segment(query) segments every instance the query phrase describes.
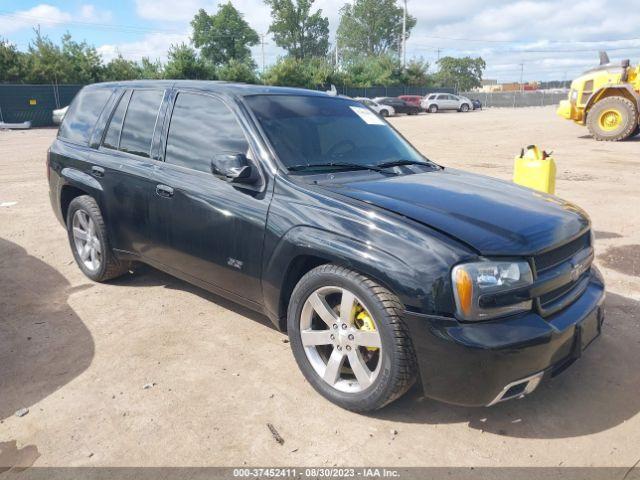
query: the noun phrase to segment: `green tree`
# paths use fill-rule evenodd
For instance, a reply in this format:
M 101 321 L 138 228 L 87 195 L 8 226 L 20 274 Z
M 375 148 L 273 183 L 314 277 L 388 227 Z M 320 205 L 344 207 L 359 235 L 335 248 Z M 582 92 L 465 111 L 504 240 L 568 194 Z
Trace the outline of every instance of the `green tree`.
M 216 71 L 218 79 L 228 81 L 241 82 L 254 84 L 258 82 L 258 78 L 257 78 L 254 65 L 246 62 L 242 62 L 234 59 L 231 59 L 228 63 L 219 67 Z
M 124 59 L 120 53 L 118 56 L 110 61 L 105 67 L 104 72 L 103 80 L 108 81 L 132 80 L 141 78 L 141 68 L 137 63 L 131 60 Z
M 422 60 L 410 60 L 407 64 L 402 73 L 402 83 L 406 85 L 415 86 L 430 86 L 433 84 L 433 80 L 432 76 L 428 74 L 429 63 Z
M 18 51 L 15 45 L 1 38 L 0 39 L 0 82 L 19 82 L 23 81 L 25 56 L 22 52 Z
M 162 79 L 164 74 L 163 67 L 160 61 L 156 60 L 155 62 L 151 61 L 148 57 L 142 57 L 140 65 L 140 74 L 141 78 L 146 79 Z
M 68 83 L 68 61 L 63 54 L 61 48 L 53 43 L 49 38 L 41 34 L 40 29 L 34 29 L 36 37 L 30 44 L 28 50 L 25 60 L 25 72 L 24 81 L 27 83 Z
M 216 79 L 215 74 L 212 67 L 202 58 L 201 58 L 193 48 L 183 43 L 179 45 L 172 45 L 169 50 L 168 55 L 168 60 L 164 69 L 164 74 L 166 78 L 179 79 Z
M 200 49 L 202 56 L 216 66 L 227 64 L 232 59 L 247 63 L 253 63 L 249 47 L 256 45 L 259 41 L 259 36 L 243 18 L 242 14 L 230 2 L 219 5 L 217 14 L 209 15 L 204 9 L 200 9 L 190 24 L 193 30 L 192 41 L 195 47 Z
M 63 62 L 65 70 L 64 75 L 65 81 L 69 83 L 77 83 L 82 84 L 93 83 L 101 80 L 103 71 L 102 59 L 94 47 L 89 45 L 85 42 L 78 42 L 74 41 L 69 33 L 65 33 L 61 39 Z
M 263 74 L 262 79 L 265 84 L 270 85 L 316 88 L 321 85 L 340 84 L 344 84 L 344 78 L 327 59 L 318 57 L 306 59 L 299 59 L 287 56 L 281 59 L 273 65 Z
M 482 78 L 483 72 L 486 67 L 485 61 L 480 57 L 474 58 L 470 57 L 456 58 L 448 56 L 441 58 L 438 62 L 439 70 L 435 76 L 436 81 L 440 86 L 455 87 L 460 91 L 468 91 L 476 87 L 480 87 Z
M 403 9 L 397 5 L 396 0 L 355 0 L 353 4 L 349 3 L 344 5 L 340 11 L 341 16 L 337 32 L 337 42 L 339 49 L 348 60 L 363 56 L 378 55 L 396 51 L 402 37 Z M 407 39 L 416 23 L 416 19 L 412 15 L 407 15 L 406 30 Z
M 347 64 L 346 69 L 347 82 L 350 86 L 359 87 L 367 87 L 383 85 L 386 86 L 392 86 L 402 83 L 402 68 L 401 63 L 398 57 L 388 54 L 364 57 L 353 61 Z
M 307 57 L 326 57 L 329 45 L 329 22 L 327 17 L 323 16 L 321 8 L 311 15 L 311 9 L 315 0 L 265 0 L 266 4 L 271 7 L 272 22 L 269 30 L 273 35 L 276 44 L 286 50 L 288 54 L 301 60 Z

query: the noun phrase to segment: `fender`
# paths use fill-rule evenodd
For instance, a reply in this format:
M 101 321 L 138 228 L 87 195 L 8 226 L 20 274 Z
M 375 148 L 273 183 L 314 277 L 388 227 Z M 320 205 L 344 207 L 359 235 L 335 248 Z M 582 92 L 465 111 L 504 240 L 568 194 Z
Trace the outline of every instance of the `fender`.
M 263 290 L 265 311 L 274 324 L 279 328 L 284 327 L 282 322 L 286 317 L 286 304 L 283 300 L 282 295 L 291 265 L 300 257 L 312 257 L 320 259 L 322 263 L 333 263 L 350 268 L 370 277 L 396 294 L 404 305 L 411 309 L 421 311 L 425 302 L 433 305 L 432 301 L 427 300 L 429 292 L 423 292 L 426 284 L 424 276 L 413 266 L 402 258 L 374 246 L 369 242 L 363 241 L 334 232 L 319 228 L 307 226 L 297 226 L 288 231 L 280 240 L 265 265 L 263 277 Z
M 597 101 L 611 95 L 605 95 L 609 92 L 616 91 L 621 91 L 622 94 L 630 100 L 634 100 L 636 105 L 636 109 L 640 111 L 640 94 L 634 90 L 629 84 L 616 84 L 614 85 L 606 85 L 594 92 L 589 98 L 584 108 L 585 112 L 588 112 Z M 587 115 L 584 115 L 583 123 L 586 122 Z

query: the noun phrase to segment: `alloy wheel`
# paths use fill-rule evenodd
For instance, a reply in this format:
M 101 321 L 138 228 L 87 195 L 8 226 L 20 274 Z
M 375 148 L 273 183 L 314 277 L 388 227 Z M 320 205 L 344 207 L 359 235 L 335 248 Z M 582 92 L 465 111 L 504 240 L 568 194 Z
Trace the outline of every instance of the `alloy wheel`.
M 96 227 L 95 223 L 85 210 L 77 210 L 74 214 L 72 222 L 72 232 L 74 243 L 78 256 L 86 268 L 93 272 L 100 268 L 102 260 L 102 247 L 96 232 Z
M 376 380 L 381 368 L 382 345 L 379 330 L 375 321 L 364 304 L 350 291 L 340 287 L 329 286 L 317 289 L 306 300 L 301 313 L 300 322 L 300 335 L 306 356 L 314 370 L 327 384 L 342 392 L 355 393 L 365 390 Z

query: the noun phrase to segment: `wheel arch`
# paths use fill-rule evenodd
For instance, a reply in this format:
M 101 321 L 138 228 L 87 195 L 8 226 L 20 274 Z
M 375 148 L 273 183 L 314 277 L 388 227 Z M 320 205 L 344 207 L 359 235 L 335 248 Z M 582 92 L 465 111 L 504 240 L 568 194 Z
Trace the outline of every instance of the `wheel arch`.
M 414 286 L 411 281 L 410 266 L 403 261 L 381 250 L 371 248 L 364 242 L 328 231 L 309 227 L 297 227 L 288 232 L 279 243 L 264 268 L 263 287 L 266 312 L 274 324 L 282 331 L 286 331 L 286 318 L 290 295 L 301 278 L 309 271 L 318 266 L 330 263 L 351 269 L 372 279 L 392 292 L 402 300 Z
M 68 209 L 71 202 L 76 198 L 83 195 L 90 195 L 87 191 L 73 185 L 67 184 L 62 186 L 60 194 L 60 206 L 62 218 L 66 223 Z
M 592 94 L 589 98 L 585 107 L 585 111 L 584 120 L 585 122 L 591 108 L 598 102 L 606 98 L 619 96 L 627 99 L 634 103 L 636 107 L 636 114 L 640 109 L 640 95 L 636 92 L 628 85 L 617 85 L 615 86 L 603 87 Z

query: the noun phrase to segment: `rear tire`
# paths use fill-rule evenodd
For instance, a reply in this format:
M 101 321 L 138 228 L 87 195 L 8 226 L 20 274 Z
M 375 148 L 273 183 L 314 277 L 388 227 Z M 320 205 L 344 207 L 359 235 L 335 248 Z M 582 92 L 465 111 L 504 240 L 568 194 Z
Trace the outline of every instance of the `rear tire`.
M 638 126 L 638 113 L 634 104 L 629 100 L 623 97 L 617 96 L 605 98 L 599 101 L 589 110 L 586 123 L 588 128 L 594 139 L 598 141 L 620 141 L 630 137 Z
M 103 282 L 125 274 L 131 268 L 131 262 L 120 262 L 112 253 L 108 240 L 104 220 L 95 199 L 87 195 L 83 195 L 73 199 L 70 203 L 67 214 L 67 228 L 69 241 L 73 255 L 79 267 L 86 276 L 95 282 Z
M 390 113 L 387 109 L 383 109 L 380 111 L 380 115 L 383 117 L 389 117 Z
M 416 361 L 412 343 L 401 316 L 403 308 L 398 298 L 388 290 L 369 278 L 354 271 L 336 265 L 328 264 L 315 268 L 302 277 L 292 294 L 288 310 L 288 330 L 292 351 L 302 373 L 317 392 L 335 404 L 352 411 L 365 412 L 379 409 L 403 395 L 415 382 L 417 375 Z M 363 310 L 372 324 L 372 329 L 366 329 L 357 323 Z M 340 315 L 342 305 L 349 306 L 349 314 Z M 358 368 L 352 368 L 352 361 Z
M 463 112 L 468 112 L 469 110 L 470 109 L 468 104 L 463 104 L 462 106 L 461 104 L 460 111 Z

